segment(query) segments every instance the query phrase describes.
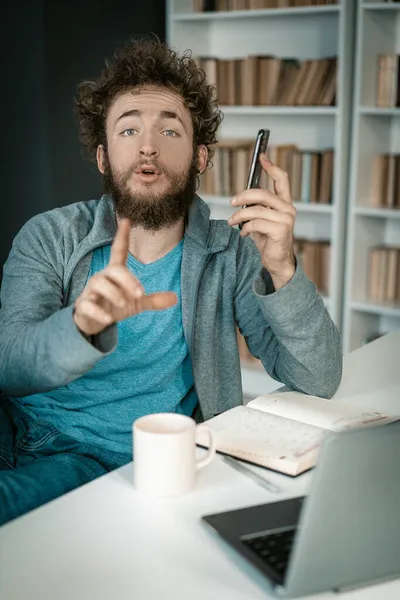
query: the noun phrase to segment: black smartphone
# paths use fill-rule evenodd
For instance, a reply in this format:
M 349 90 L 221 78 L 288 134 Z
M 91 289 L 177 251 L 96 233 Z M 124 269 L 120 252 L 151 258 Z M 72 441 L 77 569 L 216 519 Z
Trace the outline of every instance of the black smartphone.
M 255 143 L 247 182 L 246 189 L 253 189 L 259 187 L 259 182 L 261 174 L 261 166 L 259 158 L 261 153 L 265 153 L 267 149 L 270 133 L 270 129 L 260 129 L 258 132 Z M 239 224 L 239 229 L 242 229 L 244 222 Z M 246 208 L 245 204 L 242 208 Z

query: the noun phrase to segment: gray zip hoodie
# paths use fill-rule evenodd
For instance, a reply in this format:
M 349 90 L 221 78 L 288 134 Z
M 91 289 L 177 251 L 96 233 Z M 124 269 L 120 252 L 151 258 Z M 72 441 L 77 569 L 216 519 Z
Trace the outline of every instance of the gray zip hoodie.
M 241 374 L 235 327 L 237 323 L 253 355 L 260 358 L 268 374 L 289 388 L 324 397 L 331 397 L 341 381 L 342 359 L 339 335 L 314 284 L 305 275 L 299 263 L 292 281 L 278 291 L 274 290 L 270 276 L 261 266 L 259 253 L 252 239 L 242 237 L 224 221 L 211 220 L 208 206 L 196 195 L 190 210 L 185 234 L 181 278 L 183 327 L 192 360 L 194 378 L 200 409 L 198 420 L 206 419 L 242 403 Z M 29 220 L 15 237 L 11 251 L 5 264 L 1 293 L 0 326 L 0 388 L 3 394 L 20 397 L 61 387 L 85 374 L 101 359 L 113 351 L 117 344 L 117 328 L 114 324 L 97 336 L 93 346 L 82 336 L 72 320 L 73 303 L 86 285 L 93 249 L 112 242 L 116 231 L 116 220 L 112 201 L 103 195 L 102 199 L 76 203 L 40 214 Z M 132 352 L 140 341 L 132 339 Z

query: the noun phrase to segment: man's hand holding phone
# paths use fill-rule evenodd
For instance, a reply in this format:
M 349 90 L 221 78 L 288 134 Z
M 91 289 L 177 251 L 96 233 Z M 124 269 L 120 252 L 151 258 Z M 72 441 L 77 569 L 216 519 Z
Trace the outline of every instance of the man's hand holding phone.
M 242 207 L 231 216 L 228 222 L 232 227 L 243 223 L 240 234 L 242 236 L 250 236 L 254 241 L 260 253 L 261 261 L 266 270 L 270 273 L 275 289 L 279 289 L 288 283 L 294 274 L 296 265 L 293 245 L 296 210 L 292 202 L 288 174 L 269 161 L 265 154 L 260 154 L 259 160 L 263 169 L 274 180 L 274 192 L 266 189 L 257 188 L 244 190 L 232 198 L 231 205 Z
M 121 219 L 118 224 L 118 229 L 111 248 L 111 254 L 109 263 L 106 268 L 91 277 L 82 293 L 77 299 L 74 307 L 73 316 L 74 321 L 79 330 L 86 336 L 94 335 L 99 333 L 111 324 L 118 322 L 147 310 L 162 310 L 177 304 L 177 295 L 172 292 L 162 292 L 146 295 L 142 286 L 135 276 L 130 272 L 126 265 L 128 254 L 129 245 L 130 223 L 128 219 Z

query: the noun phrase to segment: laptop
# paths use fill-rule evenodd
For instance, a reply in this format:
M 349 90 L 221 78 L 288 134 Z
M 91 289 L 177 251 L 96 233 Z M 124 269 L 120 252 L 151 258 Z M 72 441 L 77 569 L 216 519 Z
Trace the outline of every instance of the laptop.
M 263 573 L 270 583 L 274 596 L 294 598 L 319 592 L 340 591 L 395 578 L 400 576 L 400 421 L 381 426 L 328 434 L 322 444 L 308 495 L 301 497 L 202 516 L 202 520 L 228 544 Z

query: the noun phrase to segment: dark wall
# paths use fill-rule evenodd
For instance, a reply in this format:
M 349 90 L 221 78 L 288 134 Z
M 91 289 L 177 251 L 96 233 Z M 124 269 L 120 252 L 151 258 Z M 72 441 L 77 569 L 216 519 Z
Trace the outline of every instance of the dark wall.
M 50 178 L 48 159 L 47 123 L 44 91 L 45 81 L 44 35 L 42 14 L 35 2 L 24 1 L 20 4 L 9 2 L 5 17 L 0 19 L 1 83 L 1 177 L 2 185 L 0 207 L 0 271 L 9 250 L 13 236 L 27 218 L 36 212 L 44 211 L 49 205 L 50 191 Z
M 1 158 L 3 186 L 0 205 L 0 275 L 14 236 L 24 223 L 33 215 L 55 207 L 96 197 L 100 194 L 100 179 L 96 167 L 85 158 L 80 146 L 73 111 L 73 100 L 77 84 L 83 79 L 97 77 L 104 63 L 104 58 L 112 53 L 115 47 L 129 38 L 155 33 L 163 40 L 165 36 L 165 2 L 161 0 L 148 0 L 141 2 L 134 0 L 52 0 L 21 0 L 8 5 L 5 16 L 0 21 L 0 46 L 2 54 L 1 131 L 2 149 Z

